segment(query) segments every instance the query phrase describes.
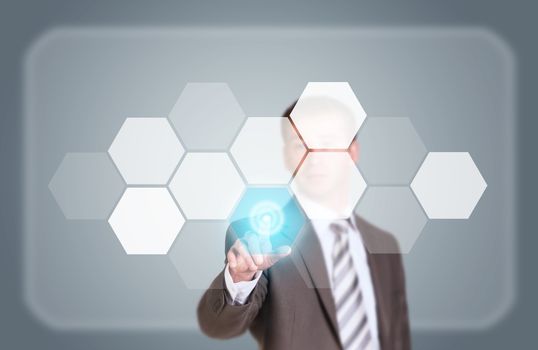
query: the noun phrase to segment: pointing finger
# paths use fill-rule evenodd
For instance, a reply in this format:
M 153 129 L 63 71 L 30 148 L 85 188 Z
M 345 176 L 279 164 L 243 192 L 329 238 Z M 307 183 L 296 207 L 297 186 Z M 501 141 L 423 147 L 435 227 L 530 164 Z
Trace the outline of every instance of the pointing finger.
M 250 254 L 247 250 L 242 242 L 239 242 L 235 248 L 235 249 L 240 257 L 242 257 L 245 263 L 251 271 L 257 271 L 257 266 L 254 262 Z
M 275 252 L 270 254 L 266 256 L 267 264 L 268 262 L 269 267 L 273 265 L 281 259 L 291 254 L 291 247 L 289 246 L 283 246 L 278 248 L 277 248 Z
M 254 234 L 250 234 L 246 237 L 248 244 L 248 249 L 254 261 L 257 265 L 261 265 L 263 264 L 263 260 L 262 251 L 259 240 L 258 235 Z

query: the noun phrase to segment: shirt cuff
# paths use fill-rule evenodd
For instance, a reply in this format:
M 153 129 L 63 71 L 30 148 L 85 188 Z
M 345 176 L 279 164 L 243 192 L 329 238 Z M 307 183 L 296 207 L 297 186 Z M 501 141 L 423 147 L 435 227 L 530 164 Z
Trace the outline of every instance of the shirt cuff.
M 230 298 L 229 303 L 237 305 L 237 304 L 242 305 L 246 302 L 250 294 L 255 287 L 260 277 L 261 277 L 262 271 L 257 271 L 252 281 L 243 281 L 234 283 L 229 270 L 229 264 L 227 264 L 225 268 L 224 275 L 225 285 Z

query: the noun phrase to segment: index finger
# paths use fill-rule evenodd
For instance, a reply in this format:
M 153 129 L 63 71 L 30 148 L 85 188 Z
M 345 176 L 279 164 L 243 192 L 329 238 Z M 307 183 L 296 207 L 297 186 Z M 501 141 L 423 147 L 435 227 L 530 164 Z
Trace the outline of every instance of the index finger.
M 232 247 L 238 255 L 244 259 L 246 263 L 252 271 L 256 271 L 257 270 L 257 266 L 252 259 L 251 255 L 250 254 L 247 250 L 244 244 L 239 240 Z
M 261 265 L 263 262 L 263 255 L 262 257 L 263 252 L 261 247 L 260 242 L 258 235 L 251 233 L 246 236 L 247 243 L 248 245 L 248 249 L 252 256 L 252 257 L 257 265 Z

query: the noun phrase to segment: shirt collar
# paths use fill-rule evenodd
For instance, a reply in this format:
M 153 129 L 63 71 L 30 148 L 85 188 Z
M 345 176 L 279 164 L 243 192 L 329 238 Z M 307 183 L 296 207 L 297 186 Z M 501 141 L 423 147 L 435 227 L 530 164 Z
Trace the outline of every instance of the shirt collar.
M 357 227 L 355 218 L 353 212 L 350 217 L 351 218 L 345 219 L 338 219 L 334 220 L 322 219 L 312 219 L 310 220 L 315 230 L 320 232 L 325 231 L 330 231 L 329 227 L 331 223 L 336 222 L 341 222 L 346 224 L 352 231 L 359 232 L 358 228 Z

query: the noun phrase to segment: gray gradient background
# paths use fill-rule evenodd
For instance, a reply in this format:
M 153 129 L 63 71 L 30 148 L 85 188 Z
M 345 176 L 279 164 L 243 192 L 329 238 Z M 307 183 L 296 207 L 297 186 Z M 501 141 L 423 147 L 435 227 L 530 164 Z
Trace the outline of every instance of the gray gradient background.
M 164 8 L 164 3 L 137 7 L 135 2 L 113 5 L 109 2 L 78 5 L 68 3 L 25 5 L 20 1 L 18 10 L 11 6 L 2 11 L 2 53 L 2 65 L 0 69 L 3 84 L 1 93 L 3 112 L 0 142 L 2 159 L 2 196 L 6 203 L 0 212 L 2 227 L 2 245 L 1 264 L 3 271 L 1 310 L 2 314 L 1 341 L 11 348 L 179 348 L 213 348 L 216 343 L 188 333 L 174 332 L 84 332 L 62 333 L 50 330 L 35 321 L 22 302 L 21 215 L 22 157 L 21 90 L 22 55 L 32 40 L 45 29 L 59 25 L 184 25 L 188 24 L 203 25 L 249 24 L 280 25 L 388 25 L 485 25 L 499 33 L 514 49 L 518 66 L 519 149 L 518 160 L 522 167 L 519 172 L 518 251 L 518 283 L 516 303 L 511 313 L 493 328 L 484 331 L 440 332 L 414 332 L 415 348 L 505 348 L 516 342 L 521 344 L 533 323 L 537 305 L 532 296 L 537 294 L 533 271 L 535 238 L 531 220 L 532 201 L 537 190 L 528 182 L 537 171 L 530 162 L 535 159 L 529 139 L 533 134 L 530 118 L 526 120 L 525 115 L 531 116 L 533 85 L 536 75 L 528 65 L 536 60 L 536 51 L 531 51 L 531 39 L 528 24 L 532 19 L 530 10 L 509 6 L 497 6 L 489 3 L 461 6 L 453 2 L 435 4 L 431 2 L 417 3 L 416 6 L 372 3 L 354 4 L 350 2 L 340 5 L 334 2 L 317 5 L 313 2 L 291 5 L 286 2 L 279 6 L 276 2 L 257 8 L 253 2 L 242 4 L 231 2 L 189 6 L 174 2 L 169 4 L 177 9 Z M 219 344 L 224 347 L 236 348 L 238 343 L 249 344 L 253 342 L 241 340 Z
M 325 81 L 346 80 L 353 86 L 372 121 L 379 115 L 409 115 L 431 150 L 470 151 L 490 186 L 470 220 L 437 220 L 430 223 L 405 259 L 412 328 L 425 329 L 482 328 L 498 321 L 513 303 L 514 271 L 513 174 L 513 81 L 514 67 L 509 50 L 489 31 L 473 29 L 423 29 L 290 29 L 286 28 L 182 29 L 59 29 L 45 33 L 29 50 L 25 69 L 26 145 L 25 264 L 25 290 L 28 302 L 39 318 L 58 328 L 196 328 L 194 302 L 202 293 L 185 290 L 178 276 L 168 268 L 166 257 L 125 256 L 112 232 L 105 226 L 99 231 L 92 222 L 67 222 L 49 192 L 48 182 L 66 150 L 105 151 L 126 116 L 166 115 L 186 82 L 218 79 L 229 83 L 248 116 L 277 116 L 296 97 L 309 79 Z M 359 202 L 358 213 L 397 236 L 403 252 L 409 252 L 425 223 L 425 216 L 409 188 L 406 205 L 388 211 L 402 216 L 392 220 L 378 197 L 366 195 Z M 199 244 L 183 245 L 177 240 L 173 250 L 191 256 L 191 261 L 214 266 L 214 276 L 223 263 L 222 249 L 218 256 L 206 257 L 210 246 L 223 246 L 222 232 L 209 231 Z M 213 136 L 198 125 L 210 123 L 190 115 L 182 127 L 193 126 L 200 142 Z M 370 167 L 381 168 L 375 155 L 388 145 L 363 142 L 360 154 L 377 160 Z M 218 128 L 233 137 L 238 127 L 223 114 L 224 124 Z M 86 183 L 89 190 L 111 187 L 104 179 Z M 204 195 L 196 191 L 187 199 L 199 204 Z M 180 194 L 179 207 L 187 211 L 185 194 Z M 203 104 L 214 95 L 197 97 L 196 103 Z M 212 279 L 200 278 L 199 285 L 208 286 Z M 213 188 L 208 183 L 190 184 L 200 188 Z M 415 172 L 424 154 L 419 152 Z M 401 203 L 402 199 L 393 198 L 391 204 Z M 416 223 L 406 230 L 406 221 Z

